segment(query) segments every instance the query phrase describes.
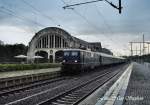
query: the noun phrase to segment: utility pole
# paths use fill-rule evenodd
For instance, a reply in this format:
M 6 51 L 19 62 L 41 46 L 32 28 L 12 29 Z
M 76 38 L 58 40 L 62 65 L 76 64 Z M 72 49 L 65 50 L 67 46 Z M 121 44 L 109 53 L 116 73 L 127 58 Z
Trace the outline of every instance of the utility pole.
M 144 33 L 143 36 L 143 56 L 145 53 L 145 44 Z
M 121 0 L 119 0 L 119 9 L 118 7 L 119 11 L 119 14 L 121 14 L 122 7 L 121 4 Z
M 148 55 L 149 53 L 149 42 L 148 44 Z
M 148 46 L 148 54 L 150 54 L 149 48 L 150 46 L 149 47 L 150 42 L 147 42 Z
M 135 55 L 136 54 L 136 55 L 138 55 L 138 51 L 140 51 L 140 55 L 139 58 L 137 58 L 138 61 L 143 62 L 144 61 L 144 58 L 142 57 L 143 55 L 150 54 L 150 46 L 149 45 L 150 45 L 150 42 L 149 41 L 145 41 L 145 37 L 144 34 L 142 35 L 142 41 L 139 41 L 139 42 L 138 41 L 137 42 L 129 42 L 131 47 L 131 56 Z M 133 46 L 136 45 L 136 47 Z M 138 48 L 138 45 L 140 48 Z M 135 52 L 135 54 L 134 53 Z M 135 50 L 134 49 L 135 49 Z M 139 50 L 138 50 L 139 49 Z
M 147 54 L 149 54 L 149 44 L 146 45 L 148 45 L 147 49 L 148 48 Z
M 140 44 L 140 57 L 141 55 L 141 42 Z
M 140 52 L 140 56 L 143 55 L 147 54 L 148 53 L 149 55 L 150 51 L 150 45 L 149 47 L 150 42 L 149 41 L 145 41 L 145 37 L 143 33 L 142 40 L 143 41 L 135 42 L 129 42 L 131 47 L 131 56 L 135 55 L 134 54 L 134 51 L 137 51 L 135 52 L 137 55 L 138 51 L 141 51 Z M 135 48 L 133 46 L 135 43 L 136 45 L 139 44 L 139 50 L 138 49 L 137 45 L 135 50 L 132 50 Z M 146 45 L 146 46 L 145 47 L 145 45 Z
M 131 46 L 131 56 L 133 56 L 133 51 L 132 46 L 132 42 L 130 42 Z
M 137 54 L 138 49 L 137 51 L 137 45 L 136 48 L 136 56 Z

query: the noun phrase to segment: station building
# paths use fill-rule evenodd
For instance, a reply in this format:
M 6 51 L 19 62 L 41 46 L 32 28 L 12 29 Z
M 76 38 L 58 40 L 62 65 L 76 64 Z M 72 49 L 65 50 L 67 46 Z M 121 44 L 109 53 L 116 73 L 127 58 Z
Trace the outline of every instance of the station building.
M 60 62 L 62 59 L 63 49 L 83 49 L 87 50 L 88 49 L 94 51 L 101 51 L 101 43 L 99 42 L 94 42 L 90 43 L 88 42 L 72 36 L 69 33 L 62 29 L 57 27 L 48 27 L 41 30 L 35 34 L 29 43 L 29 47 L 28 49 L 27 56 L 29 57 L 28 60 L 30 62 L 34 62 L 35 60 L 34 55 L 45 57 L 42 59 L 38 61 L 42 62 Z

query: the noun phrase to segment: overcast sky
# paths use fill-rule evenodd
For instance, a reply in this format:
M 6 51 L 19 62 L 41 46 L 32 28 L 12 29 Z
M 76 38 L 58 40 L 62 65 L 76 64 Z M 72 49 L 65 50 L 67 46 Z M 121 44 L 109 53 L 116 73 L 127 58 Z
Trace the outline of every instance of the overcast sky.
M 4 41 L 4 43 L 14 44 L 15 43 L 22 43 L 27 45 L 36 32 L 46 27 L 59 27 L 67 31 L 73 36 L 77 37 L 90 42 L 101 42 L 103 47 L 105 47 L 111 50 L 116 54 L 120 54 L 127 55 L 129 54 L 129 41 L 138 41 L 142 40 L 142 34 L 145 34 L 146 41 L 150 40 L 150 0 L 122 0 L 122 4 L 123 8 L 122 14 L 119 14 L 117 10 L 112 7 L 107 3 L 103 1 L 98 2 L 90 4 L 78 6 L 75 6 L 73 10 L 71 9 L 65 9 L 61 8 L 67 4 L 81 3 L 79 2 L 92 1 L 90 0 L 0 0 L 0 40 Z M 118 5 L 118 0 L 108 0 L 113 2 L 113 3 Z

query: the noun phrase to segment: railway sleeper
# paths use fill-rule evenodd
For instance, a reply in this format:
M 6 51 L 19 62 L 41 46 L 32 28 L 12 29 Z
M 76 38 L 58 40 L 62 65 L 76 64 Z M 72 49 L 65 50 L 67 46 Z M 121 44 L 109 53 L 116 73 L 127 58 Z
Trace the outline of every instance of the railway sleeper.
M 6 96 L 1 96 L 1 98 L 6 99 L 8 97 Z
M 0 94 L 8 91 L 9 90 L 2 90 L 1 92 L 0 90 Z
M 73 102 L 68 101 L 64 100 L 66 101 L 62 100 L 59 99 L 57 100 L 56 101 L 63 104 L 72 104 Z
M 69 95 L 65 96 L 65 98 L 76 99 L 79 97 L 67 96 Z
M 61 104 L 56 102 L 52 102 L 51 105 L 67 105 L 67 104 Z M 68 105 L 71 105 L 69 103 Z
M 76 95 L 77 94 L 68 94 L 68 96 L 73 97 L 80 97 L 80 94 Z
M 64 97 L 60 99 L 65 101 L 66 100 L 71 102 L 77 99 L 73 98 L 68 98 L 70 97 L 66 98 Z
M 73 100 L 78 99 L 82 96 L 69 96 L 70 99 L 75 99 Z
M 69 97 L 64 97 L 67 98 L 68 102 L 69 100 L 72 101 L 79 99 L 81 97 L 73 97 L 67 96 Z
M 73 95 L 79 95 L 83 93 L 72 92 L 74 93 L 70 93 Z
M 72 93 L 84 94 L 90 91 L 88 89 L 84 89 L 84 91 L 82 90 L 76 92 L 76 91 Z

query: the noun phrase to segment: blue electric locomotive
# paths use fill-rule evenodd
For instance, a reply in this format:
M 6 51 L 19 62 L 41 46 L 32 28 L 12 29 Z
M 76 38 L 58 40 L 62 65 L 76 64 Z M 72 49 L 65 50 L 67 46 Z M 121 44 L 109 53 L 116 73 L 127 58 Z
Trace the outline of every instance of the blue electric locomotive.
M 106 54 L 98 52 L 94 52 L 85 50 L 77 49 L 66 49 L 63 51 L 64 53 L 62 65 L 62 71 L 67 72 L 74 72 L 72 73 L 79 72 L 83 72 L 83 71 L 88 69 L 92 69 L 99 66 L 106 65 L 110 65 L 114 64 L 121 63 L 125 62 L 125 59 L 120 57 L 115 57 L 111 55 Z

